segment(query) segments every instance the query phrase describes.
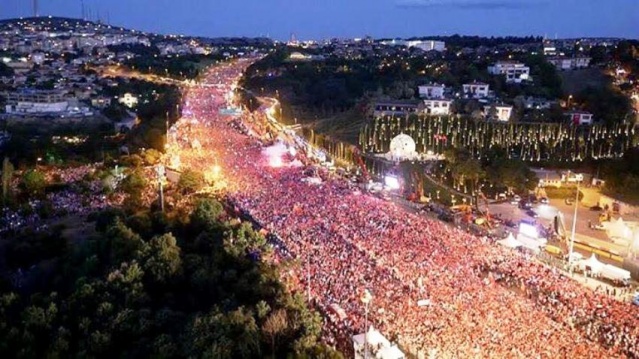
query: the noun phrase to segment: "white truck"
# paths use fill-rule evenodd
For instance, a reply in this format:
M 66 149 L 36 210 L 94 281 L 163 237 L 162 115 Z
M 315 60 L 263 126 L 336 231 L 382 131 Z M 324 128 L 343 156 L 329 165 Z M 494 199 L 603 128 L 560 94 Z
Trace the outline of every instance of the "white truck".
M 609 280 L 618 285 L 628 286 L 630 282 L 631 276 L 629 271 L 607 264 L 602 266 L 599 275 L 601 278 Z

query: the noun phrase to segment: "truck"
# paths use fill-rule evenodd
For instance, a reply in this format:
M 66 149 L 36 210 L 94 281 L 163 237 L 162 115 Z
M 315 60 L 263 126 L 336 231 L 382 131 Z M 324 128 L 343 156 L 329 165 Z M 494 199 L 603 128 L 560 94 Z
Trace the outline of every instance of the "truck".
M 603 265 L 599 273 L 599 277 L 610 281 L 617 285 L 624 286 L 629 286 L 630 282 L 631 275 L 629 271 L 619 268 L 615 266 L 606 264 L 607 265 Z

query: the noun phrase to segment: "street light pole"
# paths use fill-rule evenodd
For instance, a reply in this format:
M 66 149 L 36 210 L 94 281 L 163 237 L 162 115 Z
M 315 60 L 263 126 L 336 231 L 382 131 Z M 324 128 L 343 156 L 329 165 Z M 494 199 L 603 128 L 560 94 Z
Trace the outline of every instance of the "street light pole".
M 164 212 L 164 205 L 163 184 L 163 178 L 165 175 L 165 169 L 163 165 L 159 165 L 156 169 L 157 171 L 158 179 L 159 191 L 160 199 L 161 211 Z
M 308 256 L 307 269 L 307 295 L 309 304 L 310 304 L 311 298 L 311 293 L 310 282 L 311 278 L 310 271 L 310 255 Z
M 575 201 L 575 205 L 573 219 L 571 234 L 571 238 L 570 242 L 569 249 L 568 263 L 570 272 L 572 272 L 572 260 L 573 256 L 574 244 L 576 230 L 576 226 L 578 209 L 580 181 L 577 181 L 577 187 Z
M 372 296 L 368 289 L 364 289 L 364 293 L 362 295 L 361 300 L 363 304 L 364 302 L 365 308 L 365 316 L 364 345 L 364 359 L 368 359 L 368 308 L 369 304 L 372 299 Z

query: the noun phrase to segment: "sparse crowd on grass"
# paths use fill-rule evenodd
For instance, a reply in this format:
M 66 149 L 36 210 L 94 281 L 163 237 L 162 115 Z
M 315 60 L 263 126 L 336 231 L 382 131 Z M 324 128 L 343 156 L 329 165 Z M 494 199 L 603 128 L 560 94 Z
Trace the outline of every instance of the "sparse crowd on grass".
M 560 273 L 538 262 L 535 258 L 497 246 L 487 238 L 472 235 L 438 221 L 409 213 L 393 204 L 361 193 L 355 185 L 319 170 L 320 181 L 305 181 L 304 169 L 314 165 L 298 150 L 294 160 L 308 167 L 290 166 L 293 156 L 284 153 L 283 166 L 273 166 L 263 154 L 273 139 L 265 129 L 265 116 L 258 113 L 242 115 L 242 123 L 218 114 L 219 100 L 226 89 L 191 88 L 185 104 L 191 115 L 174 127 L 176 141 L 170 143 L 168 157 L 179 155 L 182 167 L 204 171 L 215 163 L 222 167 L 221 173 L 228 185 L 228 196 L 237 209 L 257 222 L 277 240 L 273 242 L 282 259 L 295 259 L 296 265 L 283 271 L 282 276 L 290 286 L 305 296 L 310 295 L 310 300 L 325 316 L 324 341 L 348 352 L 350 336 L 365 331 L 365 307 L 360 298 L 365 287 L 374 295 L 368 309 L 369 323 L 410 352 L 426 357 L 430 355 L 439 358 L 589 358 L 639 357 L 639 309 L 583 287 Z M 242 62 L 213 70 L 210 77 L 229 82 L 237 78 L 247 63 Z M 202 147 L 191 146 L 196 139 Z
M 104 191 L 104 186 L 101 180 L 94 175 L 97 170 L 97 164 L 62 168 L 41 166 L 39 170 L 43 172 L 46 183 L 59 185 L 61 187 L 44 194 L 44 200 L 38 199 L 32 199 L 15 209 L 4 208 L 0 214 L 0 233 L 4 233 L 29 228 L 35 231 L 43 231 L 50 227 L 44 222 L 70 214 L 77 215 L 84 215 L 112 206 L 121 204 L 124 199 L 123 194 L 117 193 L 106 195 Z M 18 178 L 12 184 L 14 191 L 18 193 Z

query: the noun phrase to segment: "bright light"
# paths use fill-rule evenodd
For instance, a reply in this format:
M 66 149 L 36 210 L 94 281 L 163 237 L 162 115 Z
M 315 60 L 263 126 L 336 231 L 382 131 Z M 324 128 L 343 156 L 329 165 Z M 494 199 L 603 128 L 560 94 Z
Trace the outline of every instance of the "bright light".
M 269 166 L 273 168 L 277 168 L 282 167 L 283 164 L 282 159 L 281 157 L 277 156 L 271 156 L 273 157 L 269 157 Z
M 295 157 L 297 152 L 295 148 L 294 147 L 290 147 L 289 150 L 290 155 L 294 157 Z
M 519 226 L 519 233 L 532 238 L 537 239 L 538 237 L 538 233 L 537 228 L 533 225 L 526 223 L 521 222 Z
M 219 165 L 214 165 L 212 169 L 212 173 L 215 177 L 219 176 L 221 169 Z
M 400 188 L 400 184 L 398 179 L 396 177 L 392 176 L 385 176 L 384 180 L 385 184 L 389 189 L 393 190 L 398 189 Z

